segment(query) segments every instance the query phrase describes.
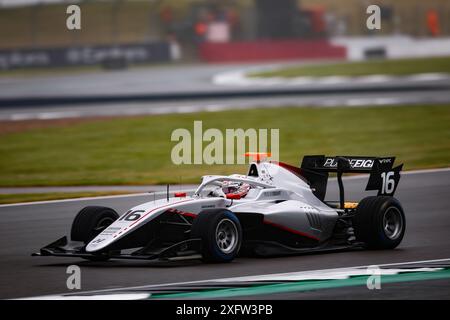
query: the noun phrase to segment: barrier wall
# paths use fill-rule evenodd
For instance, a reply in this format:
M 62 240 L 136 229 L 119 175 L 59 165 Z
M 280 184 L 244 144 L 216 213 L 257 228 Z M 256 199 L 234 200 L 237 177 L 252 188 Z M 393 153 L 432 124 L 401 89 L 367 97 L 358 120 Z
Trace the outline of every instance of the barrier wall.
M 450 56 L 450 37 L 428 38 L 417 38 L 399 35 L 397 36 L 382 36 L 360 37 L 336 37 L 331 39 L 332 44 L 345 47 L 347 48 L 347 60 L 363 60 L 367 58 L 367 52 L 371 50 L 383 50 L 385 54 L 385 58 L 391 59 L 410 58 L 441 56 Z
M 39 67 L 74 66 L 91 65 L 95 65 L 99 64 L 112 67 L 123 65 L 154 62 L 162 62 L 172 60 L 171 47 L 169 43 L 165 42 L 159 42 L 155 43 L 118 45 L 116 46 L 89 46 L 58 48 L 45 48 L 9 50 L 0 50 L 0 69 L 11 69 L 16 68 Z
M 206 42 L 199 45 L 199 56 L 203 61 L 212 62 L 241 62 L 271 60 L 290 60 L 313 59 L 345 59 L 347 54 L 344 46 L 331 44 L 328 40 L 286 40 L 284 41 L 254 41 L 238 42 L 216 43 L 210 43 Z

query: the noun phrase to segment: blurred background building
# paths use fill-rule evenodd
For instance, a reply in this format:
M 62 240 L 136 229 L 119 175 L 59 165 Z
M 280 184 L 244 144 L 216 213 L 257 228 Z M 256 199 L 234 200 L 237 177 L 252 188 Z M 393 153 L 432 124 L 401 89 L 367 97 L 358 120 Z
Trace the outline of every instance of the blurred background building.
M 158 48 L 160 58 L 153 61 L 175 60 L 181 58 L 185 60 L 227 61 L 321 57 L 338 58 L 349 52 L 346 42 L 330 43 L 330 39 L 342 37 L 384 37 L 402 36 L 416 39 L 445 37 L 450 35 L 450 1 L 446 0 L 290 0 L 151 0 L 88 0 L 80 1 L 48 0 L 0 0 L 0 49 L 4 54 L 13 50 L 24 50 L 94 46 L 115 46 L 166 43 L 167 49 Z M 82 30 L 72 31 L 66 29 L 66 6 L 74 3 L 80 5 L 82 12 Z M 382 29 L 373 31 L 366 28 L 366 7 L 374 3 L 381 7 Z M 163 58 L 163 50 L 171 57 Z

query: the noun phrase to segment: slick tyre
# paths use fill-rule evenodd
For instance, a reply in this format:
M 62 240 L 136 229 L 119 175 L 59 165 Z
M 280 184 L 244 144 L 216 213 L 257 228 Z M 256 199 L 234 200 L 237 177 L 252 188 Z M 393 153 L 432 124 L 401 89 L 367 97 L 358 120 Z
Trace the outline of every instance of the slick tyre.
M 71 234 L 71 239 L 74 241 L 80 241 L 87 244 L 106 228 L 119 218 L 117 212 L 110 208 L 97 206 L 89 206 L 82 209 L 77 215 L 72 223 Z M 99 256 L 86 257 L 86 259 L 93 261 L 103 261 L 108 260 L 108 257 L 104 255 L 97 255 Z
M 370 249 L 393 249 L 399 245 L 403 238 L 405 232 L 406 224 L 404 212 L 398 200 L 392 197 L 384 196 L 374 196 L 364 198 L 357 206 L 355 215 L 353 219 L 353 224 L 356 240 L 365 243 L 366 247 Z
M 207 210 L 200 212 L 193 222 L 191 233 L 191 238 L 201 238 L 202 242 L 202 254 L 204 262 L 231 262 L 237 255 L 241 246 L 242 240 L 242 229 L 238 219 L 230 210 L 217 209 L 219 210 Z

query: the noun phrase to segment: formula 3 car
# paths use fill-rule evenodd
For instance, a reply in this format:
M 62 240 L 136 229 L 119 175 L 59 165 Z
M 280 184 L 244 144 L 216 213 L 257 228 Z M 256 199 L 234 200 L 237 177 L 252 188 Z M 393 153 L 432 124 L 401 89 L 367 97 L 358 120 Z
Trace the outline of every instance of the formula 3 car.
M 204 176 L 201 183 L 192 195 L 178 193 L 164 199 L 150 201 L 132 208 L 120 216 L 111 208 L 92 206 L 84 208 L 76 216 L 71 227 L 71 241 L 63 237 L 41 249 L 35 256 L 50 256 L 79 257 L 95 261 L 105 261 L 112 258 L 166 261 L 197 258 L 210 262 L 230 262 L 239 254 L 266 256 L 296 254 L 308 252 L 346 250 L 356 248 L 379 249 L 394 249 L 401 242 L 405 232 L 405 216 L 401 204 L 393 197 L 399 181 L 402 165 L 393 168 L 395 157 L 325 156 L 304 156 L 300 167 L 266 160 L 268 154 L 255 153 L 248 155 L 254 158 L 246 175 L 223 175 Z M 358 202 L 346 202 L 342 177 L 343 173 L 365 173 L 370 174 L 366 190 L 378 190 L 378 195 L 364 198 Z M 340 199 L 335 201 L 324 201 L 330 173 L 337 173 Z

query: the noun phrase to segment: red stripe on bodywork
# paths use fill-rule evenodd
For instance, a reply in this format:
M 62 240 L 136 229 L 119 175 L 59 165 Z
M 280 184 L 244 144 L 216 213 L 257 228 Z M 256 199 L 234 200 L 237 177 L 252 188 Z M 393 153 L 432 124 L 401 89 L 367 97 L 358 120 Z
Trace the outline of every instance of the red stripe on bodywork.
M 264 220 L 263 223 L 267 224 L 291 233 L 305 237 L 309 238 L 316 241 L 319 241 L 320 239 L 312 235 L 298 231 L 282 225 L 277 224 L 273 222 L 266 220 Z
M 193 218 L 197 217 L 197 215 L 193 213 L 186 212 L 180 213 L 178 213 L 184 216 L 192 217 Z
M 197 217 L 197 214 L 190 212 L 181 211 L 177 209 L 170 209 L 166 211 L 174 214 L 177 214 L 185 216 L 194 218 Z
M 291 165 L 286 163 L 280 162 L 271 162 L 287 170 L 295 175 L 306 182 L 307 182 L 307 180 L 303 175 L 302 169 Z

